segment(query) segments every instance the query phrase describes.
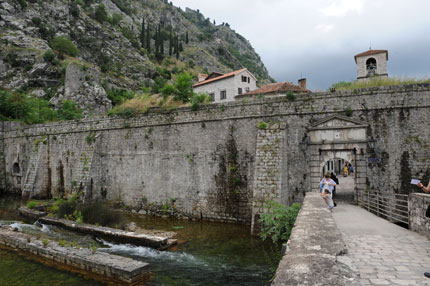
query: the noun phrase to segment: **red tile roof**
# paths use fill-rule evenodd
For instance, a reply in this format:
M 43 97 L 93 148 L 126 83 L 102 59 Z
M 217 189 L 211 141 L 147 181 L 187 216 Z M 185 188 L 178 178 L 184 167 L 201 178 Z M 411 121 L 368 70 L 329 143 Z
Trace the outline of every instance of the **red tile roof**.
M 383 53 L 387 54 L 386 55 L 386 60 L 388 60 L 388 51 L 386 50 L 371 50 L 371 49 L 365 52 L 360 53 L 354 56 L 355 62 L 357 62 L 357 57 L 373 55 Z
M 254 90 L 247 93 L 244 95 L 255 95 L 264 94 L 277 93 L 281 93 L 290 91 L 295 92 L 311 92 L 311 91 L 307 89 L 297 85 L 295 85 L 290 82 L 281 82 L 279 83 L 275 83 L 266 85 Z
M 192 87 L 194 88 L 203 85 L 219 80 L 230 77 L 234 76 L 242 72 L 248 70 L 245 68 L 243 69 L 242 69 L 235 71 L 213 78 L 211 78 L 195 84 Z

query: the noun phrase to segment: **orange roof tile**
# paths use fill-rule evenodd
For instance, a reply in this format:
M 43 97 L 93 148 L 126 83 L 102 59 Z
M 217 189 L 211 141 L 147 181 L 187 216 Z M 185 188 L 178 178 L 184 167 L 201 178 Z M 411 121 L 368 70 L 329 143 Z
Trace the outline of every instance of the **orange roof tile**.
M 242 69 L 225 74 L 217 77 L 202 81 L 202 82 L 197 83 L 192 86 L 193 88 L 196 87 L 206 84 L 222 79 L 237 75 L 238 74 L 242 72 L 248 70 L 245 68 L 243 69 Z
M 385 53 L 386 55 L 386 60 L 388 60 L 388 51 L 386 50 L 373 50 L 371 49 L 365 52 L 360 53 L 354 56 L 355 62 L 357 62 L 357 57 L 372 55 L 378 54 L 381 53 Z
M 295 85 L 290 82 L 281 82 L 279 83 L 275 83 L 266 85 L 254 90 L 247 93 L 244 95 L 257 95 L 261 94 L 278 93 L 286 92 L 290 91 L 297 92 L 311 92 L 311 91 L 305 88 Z

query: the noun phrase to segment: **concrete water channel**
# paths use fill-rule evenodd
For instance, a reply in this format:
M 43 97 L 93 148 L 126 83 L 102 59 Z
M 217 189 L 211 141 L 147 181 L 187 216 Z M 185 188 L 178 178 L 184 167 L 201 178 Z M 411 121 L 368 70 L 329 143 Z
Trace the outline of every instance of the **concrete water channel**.
M 96 251 L 128 257 L 141 262 L 149 263 L 152 278 L 143 285 L 269 285 L 280 259 L 280 245 L 274 245 L 269 241 L 263 243 L 260 239 L 249 234 L 249 226 L 237 224 L 228 224 L 205 222 L 197 222 L 150 217 L 129 213 L 123 215 L 128 220 L 133 221 L 140 227 L 176 232 L 180 244 L 169 251 L 159 251 L 151 248 L 126 244 L 103 242 L 104 246 Z M 73 274 L 27 259 L 30 258 L 22 253 L 9 250 L 0 249 L 0 285 L 87 285 L 92 286 L 105 284 L 91 279 L 92 277 Z M 52 226 L 37 227 L 30 221 L 24 221 L 20 226 L 26 231 L 48 239 L 62 239 L 72 241 L 81 245 L 89 245 L 95 242 L 93 236 L 81 235 Z M 0 197 L 0 221 L 23 221 L 22 217 L 18 216 L 16 209 L 22 204 L 19 197 Z

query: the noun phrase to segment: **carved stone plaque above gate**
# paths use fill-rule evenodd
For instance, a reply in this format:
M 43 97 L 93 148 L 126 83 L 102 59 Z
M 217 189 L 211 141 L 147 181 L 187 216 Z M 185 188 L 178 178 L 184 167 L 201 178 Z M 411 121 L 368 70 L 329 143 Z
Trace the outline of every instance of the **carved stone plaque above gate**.
M 367 141 L 366 133 L 367 123 L 363 122 L 347 117 L 339 115 L 334 115 L 329 117 L 328 117 L 321 120 L 312 125 L 309 129 L 310 142 L 314 144 L 329 144 L 333 143 L 356 142 L 360 142 Z

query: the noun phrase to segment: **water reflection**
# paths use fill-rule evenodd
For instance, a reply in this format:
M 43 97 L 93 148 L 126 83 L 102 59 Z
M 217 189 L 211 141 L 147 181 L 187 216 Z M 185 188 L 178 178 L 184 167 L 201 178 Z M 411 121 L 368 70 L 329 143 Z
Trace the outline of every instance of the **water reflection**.
M 159 251 L 149 248 L 123 244 L 121 245 L 100 241 L 105 246 L 97 250 L 135 258 L 150 264 L 153 279 L 147 283 L 148 286 L 171 285 L 270 285 L 270 281 L 280 259 L 280 245 L 274 245 L 269 241 L 264 243 L 258 238 L 252 237 L 249 233 L 249 226 L 244 225 L 168 219 L 150 217 L 141 215 L 120 212 L 124 219 L 129 222 L 134 221 L 139 227 L 151 229 L 158 229 L 177 232 L 177 237 L 180 243 L 173 251 Z M 67 280 L 80 279 L 79 277 L 41 265 L 36 266 L 31 262 L 26 261 L 14 254 L 7 254 L 8 260 L 3 260 L 3 249 L 0 264 L 0 276 L 8 275 L 10 265 L 16 258 L 17 266 L 24 271 L 13 271 L 13 281 L 25 281 L 25 283 L 9 284 L 2 284 L 0 279 L 0 285 L 103 285 L 95 282 L 81 280 L 75 284 L 70 284 L 59 282 L 63 279 Z M 71 241 L 84 246 L 94 243 L 94 237 L 81 235 L 55 227 L 36 224 L 19 222 L 22 218 L 17 215 L 16 208 L 22 204 L 19 197 L 2 197 L 0 201 L 0 223 L 14 224 L 17 228 L 26 233 L 37 235 L 43 238 Z M 39 284 L 28 282 L 29 273 L 24 270 L 32 267 L 36 267 L 41 280 L 45 272 L 47 277 L 59 275 L 55 284 L 50 278 Z

